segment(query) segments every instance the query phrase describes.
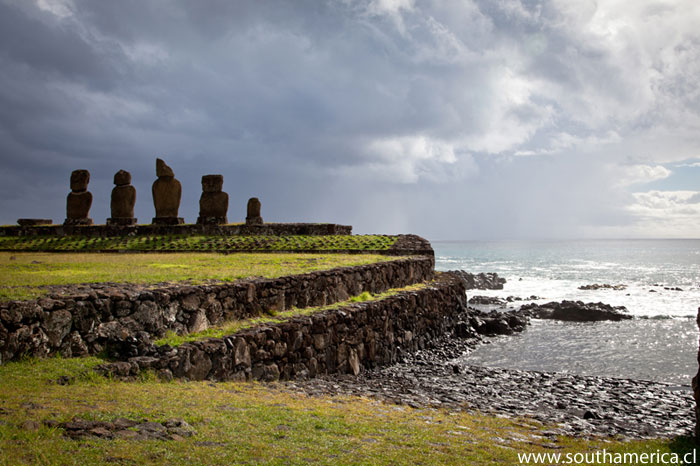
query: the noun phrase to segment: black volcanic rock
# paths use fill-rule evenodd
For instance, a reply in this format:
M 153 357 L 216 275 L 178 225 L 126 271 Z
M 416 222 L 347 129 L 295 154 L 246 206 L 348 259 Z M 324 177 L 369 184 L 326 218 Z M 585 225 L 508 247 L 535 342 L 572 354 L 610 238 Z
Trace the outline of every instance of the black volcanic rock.
M 76 440 L 91 438 L 116 439 L 141 441 L 146 440 L 184 440 L 184 438 L 193 436 L 197 432 L 187 422 L 181 419 L 170 419 L 162 423 L 150 422 L 146 419 L 138 420 L 132 420 L 124 418 L 117 418 L 112 422 L 87 420 L 79 418 L 74 418 L 67 422 L 59 422 L 52 420 L 47 420 L 43 423 L 48 427 L 62 429 L 65 437 Z
M 484 273 L 474 274 L 462 270 L 452 271 L 452 273 L 460 277 L 465 284 L 467 290 L 475 289 L 488 290 L 498 290 L 503 289 L 503 285 L 506 283 L 506 279 L 499 277 L 497 273 Z
M 564 301 L 560 302 L 552 302 L 540 305 L 532 303 L 523 305 L 520 310 L 524 312 L 531 317 L 541 319 L 549 319 L 567 321 L 585 322 L 590 321 L 618 321 L 632 319 L 631 315 L 627 314 L 627 309 L 623 306 L 614 307 L 610 305 L 602 303 L 584 303 L 580 301 Z
M 625 290 L 627 287 L 627 285 L 621 284 L 616 285 L 604 284 L 590 284 L 588 285 L 583 285 L 578 287 L 579 290 L 598 290 L 603 289 L 618 290 Z
M 523 331 L 529 323 L 528 317 L 523 313 L 519 311 L 512 311 L 502 312 L 496 311 L 486 312 L 469 307 L 466 321 L 458 322 L 452 334 L 459 338 L 475 338 L 480 339 L 479 335 L 487 336 L 506 335 L 510 335 Z
M 507 301 L 497 297 L 483 296 L 477 295 L 471 297 L 468 302 L 469 304 L 478 305 L 485 305 L 505 307 L 507 303 Z

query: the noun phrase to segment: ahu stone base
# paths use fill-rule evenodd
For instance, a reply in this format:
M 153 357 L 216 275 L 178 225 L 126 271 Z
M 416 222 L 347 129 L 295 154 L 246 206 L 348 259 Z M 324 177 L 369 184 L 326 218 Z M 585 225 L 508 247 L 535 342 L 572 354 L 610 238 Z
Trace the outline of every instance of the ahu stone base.
M 114 217 L 106 219 L 106 225 L 113 226 L 128 226 L 137 224 L 137 218 L 133 217 Z
M 184 224 L 184 218 L 178 217 L 156 217 L 152 218 L 152 225 L 180 225 Z

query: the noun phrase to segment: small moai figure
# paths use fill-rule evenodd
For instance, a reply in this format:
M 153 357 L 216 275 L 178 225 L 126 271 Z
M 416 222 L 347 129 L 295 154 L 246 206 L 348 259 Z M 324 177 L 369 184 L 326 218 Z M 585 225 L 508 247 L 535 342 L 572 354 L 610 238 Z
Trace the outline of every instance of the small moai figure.
M 124 170 L 119 170 L 114 176 L 114 182 L 115 186 L 111 193 L 111 217 L 107 219 L 107 225 L 134 225 L 138 222 L 134 215 L 134 208 L 136 197 L 136 190 L 131 184 L 131 174 Z
M 263 225 L 263 220 L 261 216 L 261 203 L 258 198 L 254 197 L 248 200 L 247 208 L 246 225 Z
M 180 182 L 174 176 L 174 171 L 159 157 L 156 161 L 156 174 L 158 178 L 152 185 L 152 191 L 153 199 L 156 215 L 152 221 L 153 224 L 169 225 L 184 224 L 183 218 L 178 217 L 178 213 L 182 190 Z
M 197 224 L 228 224 L 227 213 L 229 198 L 228 194 L 222 191 L 223 183 L 223 175 L 214 174 L 212 175 L 204 175 L 201 180 L 202 186 L 202 194 L 199 201 L 200 209 Z
M 71 173 L 70 182 L 71 193 L 67 196 L 67 217 L 64 222 L 64 225 L 93 225 L 92 219 L 88 217 L 92 202 L 92 194 L 87 189 L 90 178 L 90 174 L 88 170 L 75 170 Z

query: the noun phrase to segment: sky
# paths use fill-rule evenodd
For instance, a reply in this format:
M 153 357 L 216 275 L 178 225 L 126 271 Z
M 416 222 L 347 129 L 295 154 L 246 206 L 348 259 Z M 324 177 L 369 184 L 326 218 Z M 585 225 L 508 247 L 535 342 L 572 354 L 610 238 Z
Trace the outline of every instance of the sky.
M 121 169 L 131 172 L 137 193 L 136 216 L 145 224 L 155 215 L 151 194 L 157 156 L 166 160 L 183 186 L 180 214 L 188 222 L 196 221 L 203 174 L 223 174 L 230 222 L 243 221 L 248 197 L 259 197 L 265 222 L 329 222 L 353 225 L 354 233 L 412 233 L 435 239 L 700 238 L 700 3 L 696 0 L 298 0 L 292 1 L 171 0 L 0 0 L 0 224 L 14 224 L 18 218 L 47 218 L 63 223 L 71 170 L 88 168 L 93 202 L 90 215 L 98 225 L 108 217 L 113 174 Z

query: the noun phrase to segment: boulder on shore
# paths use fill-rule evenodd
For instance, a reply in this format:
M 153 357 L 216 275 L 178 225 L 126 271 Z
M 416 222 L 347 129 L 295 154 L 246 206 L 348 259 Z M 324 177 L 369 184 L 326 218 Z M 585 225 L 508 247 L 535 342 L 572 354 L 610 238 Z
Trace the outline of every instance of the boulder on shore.
M 481 339 L 481 336 L 512 335 L 523 331 L 529 323 L 528 317 L 519 311 L 511 311 L 503 312 L 495 311 L 485 312 L 470 307 L 465 318 L 456 324 L 453 334 L 459 338 L 472 338 Z
M 477 295 L 471 297 L 468 302 L 469 304 L 476 305 L 484 305 L 493 306 L 506 307 L 507 301 L 502 299 L 498 297 L 494 297 Z
M 632 316 L 627 313 L 627 309 L 623 306 L 614 307 L 610 305 L 602 303 L 584 303 L 580 301 L 564 301 L 560 302 L 552 302 L 540 305 L 534 303 L 523 305 L 520 310 L 525 312 L 531 317 L 541 319 L 549 319 L 567 321 L 585 322 L 590 321 L 618 321 L 632 319 Z
M 583 285 L 578 287 L 579 290 L 596 290 L 607 289 L 620 291 L 621 290 L 625 290 L 627 287 L 627 285 L 621 284 L 616 285 L 606 284 L 591 284 L 587 285 Z
M 460 277 L 460 278 L 465 284 L 467 290 L 475 289 L 488 290 L 501 290 L 507 279 L 499 277 L 497 273 L 483 273 L 475 274 L 460 270 L 450 272 Z

